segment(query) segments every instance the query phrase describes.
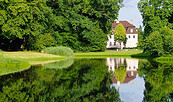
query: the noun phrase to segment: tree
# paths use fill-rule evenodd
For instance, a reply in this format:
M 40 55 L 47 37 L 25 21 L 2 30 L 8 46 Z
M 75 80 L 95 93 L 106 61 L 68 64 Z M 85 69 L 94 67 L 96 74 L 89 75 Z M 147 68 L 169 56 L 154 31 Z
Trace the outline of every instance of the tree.
M 149 55 L 154 55 L 159 56 L 163 55 L 163 40 L 161 34 L 157 31 L 156 31 L 152 33 L 144 40 L 145 43 L 144 48 L 144 52 L 151 54 Z
M 166 26 L 167 26 L 172 29 L 173 29 L 173 1 L 171 0 L 140 0 L 140 2 L 138 4 L 138 8 L 141 13 L 143 20 L 144 32 L 145 36 L 147 36 L 152 32 L 158 30 L 163 27 Z
M 141 49 L 143 49 L 144 43 L 144 30 L 143 32 L 142 27 L 141 24 L 139 28 L 137 28 L 138 34 L 138 47 Z
M 50 7 L 48 7 L 45 0 L 1 0 L 0 3 L 1 10 L 0 11 L 0 36 L 4 39 L 1 41 L 5 40 L 5 46 L 2 46 L 13 50 L 25 49 L 34 50 L 38 50 L 43 48 L 43 46 L 51 46 L 53 41 L 52 41 L 49 43 L 41 44 L 40 46 L 38 43 L 37 47 L 31 45 L 36 45 L 35 43 L 39 42 L 43 43 L 45 41 L 50 41 L 51 38 L 51 40 L 55 39 L 51 37 L 52 33 L 51 25 L 52 26 L 54 21 L 54 17 L 55 18 Z M 46 36 L 49 35 L 49 37 L 44 37 L 44 40 L 36 39 L 37 37 L 41 38 L 40 37 Z M 17 48 L 12 49 L 14 48 L 13 47 L 15 43 L 19 43 L 18 44 Z M 30 40 L 33 39 L 37 41 Z M 25 47 L 28 46 L 29 48 Z
M 120 44 L 120 48 L 122 49 L 121 45 L 122 41 L 125 46 L 127 40 L 126 35 L 126 31 L 123 25 L 121 23 L 119 24 L 117 25 L 119 26 L 116 26 L 114 31 L 113 32 L 115 40 L 116 42 L 117 40 Z

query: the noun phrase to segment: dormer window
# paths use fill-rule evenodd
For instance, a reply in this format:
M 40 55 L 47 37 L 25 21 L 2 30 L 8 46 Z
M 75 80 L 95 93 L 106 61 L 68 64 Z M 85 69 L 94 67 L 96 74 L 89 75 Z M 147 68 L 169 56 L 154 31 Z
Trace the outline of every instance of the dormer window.
M 131 34 L 133 31 L 133 29 L 130 29 Z

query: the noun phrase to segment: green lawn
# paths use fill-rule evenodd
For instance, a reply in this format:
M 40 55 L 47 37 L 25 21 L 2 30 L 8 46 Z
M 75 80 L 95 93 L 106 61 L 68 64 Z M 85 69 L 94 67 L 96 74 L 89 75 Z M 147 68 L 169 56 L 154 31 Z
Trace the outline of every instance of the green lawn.
M 19 52 L 4 52 L 0 54 L 2 55 L 9 58 L 15 58 L 27 61 L 31 64 L 39 64 L 46 63 L 52 61 L 62 60 L 66 58 L 66 57 L 55 55 L 42 53 L 34 52 L 26 51 L 28 52 L 17 51 Z
M 74 53 L 75 57 L 118 57 L 116 56 L 121 57 L 134 57 L 132 56 L 137 57 L 145 57 L 149 56 L 147 55 L 142 54 L 142 50 L 136 50 L 122 51 L 110 50 L 108 50 L 104 52 L 96 52 L 82 53 Z
M 4 75 L 8 74 L 22 71 L 28 69 L 31 65 L 36 64 L 42 64 L 56 61 L 66 59 L 66 57 L 60 56 L 49 54 L 33 52 L 2 52 L 1 50 L 0 55 L 0 76 L 3 75 Z

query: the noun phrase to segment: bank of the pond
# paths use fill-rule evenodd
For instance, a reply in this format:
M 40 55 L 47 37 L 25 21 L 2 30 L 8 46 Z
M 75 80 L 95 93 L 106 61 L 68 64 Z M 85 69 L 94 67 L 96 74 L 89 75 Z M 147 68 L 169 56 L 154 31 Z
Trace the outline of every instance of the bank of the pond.
M 0 76 L 3 75 L 10 74 L 8 73 L 13 73 L 21 71 L 28 69 L 31 65 L 28 61 L 17 58 L 9 58 L 4 56 L 0 56 Z
M 23 52 L 19 51 L 21 52 L 0 52 L 0 76 L 3 75 L 10 74 L 8 73 L 13 73 L 21 71 L 28 69 L 31 65 L 38 64 L 43 64 L 56 61 L 61 60 L 63 60 L 67 58 L 63 56 L 60 56 L 49 54 L 34 52 Z
M 28 51 L 26 52 L 19 51 L 17 52 L 3 52 L 1 55 L 5 57 L 16 59 L 16 58 L 18 59 L 27 61 L 31 64 L 40 64 L 52 61 L 62 60 L 66 58 L 67 57 L 61 56 L 50 54 L 43 53 L 33 52 Z
M 74 53 L 75 57 L 100 57 L 98 58 L 107 57 L 148 57 L 148 55 L 144 54 L 141 53 L 144 51 L 140 50 L 135 50 L 121 51 L 112 50 L 108 50 L 104 52 L 96 52 L 82 53 Z

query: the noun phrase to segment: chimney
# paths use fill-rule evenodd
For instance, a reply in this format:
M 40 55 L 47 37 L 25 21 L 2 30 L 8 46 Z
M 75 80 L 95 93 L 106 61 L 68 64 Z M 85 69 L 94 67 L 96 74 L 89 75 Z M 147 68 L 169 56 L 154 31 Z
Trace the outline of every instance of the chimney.
M 132 19 L 130 23 L 133 24 L 133 20 Z
M 119 23 L 119 19 L 118 18 L 116 23 Z

